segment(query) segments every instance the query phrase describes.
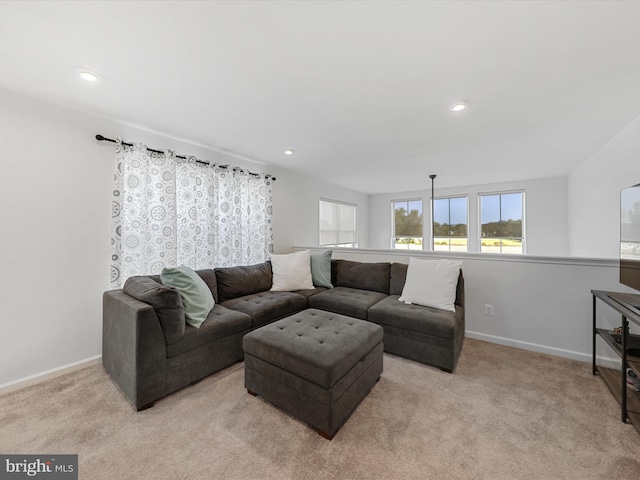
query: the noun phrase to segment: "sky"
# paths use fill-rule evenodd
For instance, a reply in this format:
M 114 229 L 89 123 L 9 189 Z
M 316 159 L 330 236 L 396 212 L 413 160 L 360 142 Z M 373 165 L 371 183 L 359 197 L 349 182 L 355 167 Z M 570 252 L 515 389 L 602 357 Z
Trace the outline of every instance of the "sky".
M 490 195 L 480 197 L 481 201 L 481 223 L 483 224 L 505 220 L 521 220 L 523 215 L 523 204 L 522 206 L 523 197 L 522 193 L 512 193 L 514 194 Z
M 436 223 L 453 225 L 460 224 L 467 224 L 467 197 L 458 197 L 460 198 L 442 199 L 435 199 L 435 205 L 434 218 Z

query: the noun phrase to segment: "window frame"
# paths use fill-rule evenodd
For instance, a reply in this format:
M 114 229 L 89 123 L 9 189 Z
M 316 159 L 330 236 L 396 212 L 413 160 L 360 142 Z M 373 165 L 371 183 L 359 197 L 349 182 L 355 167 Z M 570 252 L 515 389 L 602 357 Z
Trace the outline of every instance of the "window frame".
M 424 231 L 424 202 L 423 198 L 419 197 L 413 197 L 415 198 L 399 199 L 392 199 L 390 202 L 391 214 L 390 218 L 391 226 L 390 249 L 395 250 L 403 250 L 405 249 L 396 248 L 395 245 L 396 234 L 395 229 L 396 229 L 395 220 L 395 203 L 406 202 L 408 207 L 408 202 L 421 202 L 422 218 L 422 226 L 421 224 L 422 235 L 419 237 L 410 237 L 413 238 L 422 238 L 422 247 L 419 251 L 424 251 L 424 242 L 425 238 Z M 406 250 L 412 250 L 408 248 L 409 243 Z
M 478 193 L 476 198 L 477 208 L 477 253 L 503 255 L 524 255 L 527 253 L 526 230 L 526 191 L 523 189 L 517 189 L 515 190 L 509 190 L 493 192 L 486 192 Z M 511 194 L 522 194 L 522 251 L 519 253 L 511 253 L 502 251 L 503 246 L 501 241 L 500 248 L 500 252 L 482 252 L 482 197 L 500 195 L 509 195 Z M 500 212 L 500 221 L 502 221 L 502 216 Z M 502 240 L 504 237 L 497 237 Z
M 469 222 L 470 218 L 469 211 L 469 194 L 460 194 L 456 195 L 452 195 L 438 196 L 431 199 L 431 209 L 434 218 L 431 219 L 430 232 L 430 243 L 433 247 L 433 251 L 445 251 L 435 249 L 435 234 L 434 230 L 435 218 L 435 201 L 447 199 L 448 200 L 460 198 L 464 198 L 466 201 L 466 219 L 467 233 L 466 237 L 467 241 L 466 246 L 466 253 L 469 253 L 470 241 L 470 235 Z M 451 247 L 451 234 L 447 238 L 449 237 L 448 252 L 452 252 Z M 451 212 L 450 201 L 449 203 L 449 221 Z M 452 237 L 456 239 L 461 237 Z
M 318 245 L 324 247 L 349 248 L 358 248 L 358 204 L 343 201 L 320 197 L 318 201 Z M 322 240 L 321 235 L 322 230 L 321 225 L 322 217 L 321 219 L 322 202 L 338 205 L 353 207 L 354 209 L 353 242 L 345 243 L 328 243 L 324 244 L 320 241 Z M 338 231 L 337 224 L 336 226 L 336 232 Z

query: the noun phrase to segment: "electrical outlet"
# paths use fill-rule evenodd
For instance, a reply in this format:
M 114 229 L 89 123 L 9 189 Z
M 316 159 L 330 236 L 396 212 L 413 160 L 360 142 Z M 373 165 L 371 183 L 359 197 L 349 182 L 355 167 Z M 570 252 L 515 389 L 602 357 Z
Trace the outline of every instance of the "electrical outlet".
M 493 316 L 494 314 L 494 306 L 490 304 L 485 304 L 484 307 L 484 314 L 487 316 Z

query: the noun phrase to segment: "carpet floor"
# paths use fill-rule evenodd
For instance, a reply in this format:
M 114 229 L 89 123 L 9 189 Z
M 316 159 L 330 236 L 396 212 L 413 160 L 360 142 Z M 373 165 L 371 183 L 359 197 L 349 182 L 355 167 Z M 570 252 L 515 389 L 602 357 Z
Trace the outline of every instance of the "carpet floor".
M 94 366 L 33 386 L 0 396 L 0 454 L 79 454 L 79 479 L 374 479 L 614 479 L 640 479 L 640 437 L 631 425 L 621 423 L 619 407 L 601 379 L 592 375 L 588 364 L 466 338 L 457 371 L 453 374 L 385 353 L 383 376 L 331 442 L 324 439 L 311 429 L 257 397 L 250 396 L 244 388 L 244 366 L 240 362 L 158 402 L 154 407 L 137 414 L 100 366 Z

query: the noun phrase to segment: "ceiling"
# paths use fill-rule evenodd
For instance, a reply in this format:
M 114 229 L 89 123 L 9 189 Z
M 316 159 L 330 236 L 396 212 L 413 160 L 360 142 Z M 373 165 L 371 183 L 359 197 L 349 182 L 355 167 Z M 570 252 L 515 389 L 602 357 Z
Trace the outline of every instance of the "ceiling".
M 90 2 L 4 2 L 0 2 L 0 88 L 106 117 L 266 164 L 263 171 L 274 165 L 368 194 L 410 191 L 429 187 L 429 174 L 437 174 L 439 187 L 488 183 L 567 175 L 640 114 L 640 2 L 594 1 L 569 2 L 342 1 Z M 83 85 L 74 72 L 79 67 L 95 70 L 103 79 L 98 85 Z M 465 100 L 470 108 L 457 114 L 448 110 L 452 103 Z M 294 155 L 283 155 L 286 148 L 295 150 Z

